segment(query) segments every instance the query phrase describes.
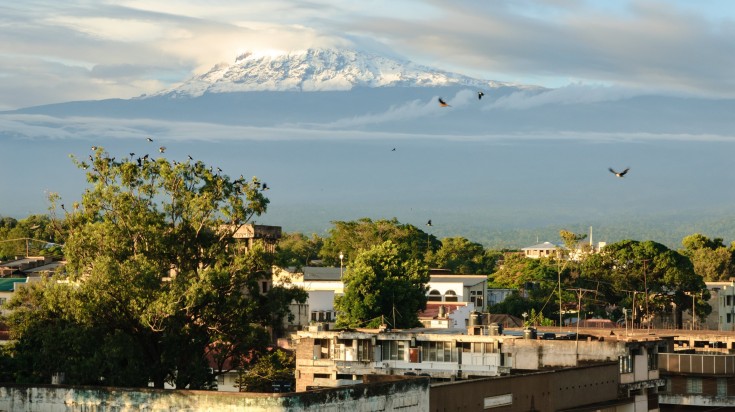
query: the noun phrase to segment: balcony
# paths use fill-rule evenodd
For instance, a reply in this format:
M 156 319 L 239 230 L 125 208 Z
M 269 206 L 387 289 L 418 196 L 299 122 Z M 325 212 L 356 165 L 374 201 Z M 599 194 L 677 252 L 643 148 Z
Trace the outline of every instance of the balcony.
M 658 353 L 658 365 L 659 371 L 663 374 L 678 374 L 700 376 L 735 377 L 735 355 L 694 354 L 662 353 Z

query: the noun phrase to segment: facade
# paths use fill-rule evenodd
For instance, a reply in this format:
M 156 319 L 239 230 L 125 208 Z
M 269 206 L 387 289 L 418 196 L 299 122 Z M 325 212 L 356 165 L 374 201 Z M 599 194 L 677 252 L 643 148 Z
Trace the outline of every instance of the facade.
M 439 302 L 427 302 L 427 306 L 425 310 L 419 312 L 418 319 L 427 328 L 458 328 L 468 326 L 471 314 L 474 310 L 474 304 L 466 302 L 455 302 L 451 303 Z
M 547 242 L 540 243 L 532 246 L 522 248 L 521 250 L 525 258 L 532 258 L 536 259 L 544 257 L 553 257 L 558 256 L 558 250 L 561 246 L 555 244 L 547 241 Z
M 438 274 L 431 274 L 430 280 L 428 284 L 428 301 L 433 302 L 468 302 L 474 305 L 475 310 L 483 312 L 488 308 L 486 304 L 487 288 L 487 275 Z
M 493 330 L 482 325 L 462 330 L 421 329 L 400 331 L 377 330 L 327 331 L 301 331 L 293 336 L 296 347 L 296 390 L 301 391 L 315 388 L 348 386 L 361 382 L 366 375 L 414 375 L 431 377 L 433 383 L 468 381 L 473 379 L 506 376 L 517 373 L 579 367 L 585 365 L 614 362 L 616 366 L 616 388 L 621 398 L 629 399 L 629 411 L 658 411 L 658 388 L 666 382 L 659 377 L 657 355 L 670 349 L 672 345 L 671 340 L 645 337 L 641 339 L 626 337 L 622 339 L 599 336 L 586 336 L 576 340 L 548 340 L 532 339 L 526 334 L 515 335 L 493 334 Z M 504 399 L 501 395 L 490 403 Z
M 729 388 L 735 387 L 735 333 L 727 331 L 713 332 L 693 330 L 695 331 L 679 331 L 674 338 L 674 350 L 669 353 L 660 353 L 658 359 L 661 376 L 666 380 L 666 384 L 660 394 L 660 404 L 681 407 L 688 406 L 694 408 L 735 409 L 735 390 Z
M 298 330 L 310 324 L 317 323 L 324 324 L 327 329 L 333 328 L 337 315 L 334 305 L 334 298 L 344 293 L 343 268 L 331 267 L 314 267 L 309 266 L 299 269 L 273 267 L 273 284 L 288 287 L 299 287 L 304 289 L 308 295 L 307 303 L 303 305 L 292 305 L 292 313 L 296 319 L 288 325 L 291 330 Z M 482 311 L 486 310 L 487 280 L 487 275 L 466 275 L 441 273 L 431 275 L 428 287 L 427 299 L 429 303 L 441 302 L 450 305 L 457 303 L 471 304 L 474 310 Z M 457 327 L 464 327 L 462 311 L 456 315 Z

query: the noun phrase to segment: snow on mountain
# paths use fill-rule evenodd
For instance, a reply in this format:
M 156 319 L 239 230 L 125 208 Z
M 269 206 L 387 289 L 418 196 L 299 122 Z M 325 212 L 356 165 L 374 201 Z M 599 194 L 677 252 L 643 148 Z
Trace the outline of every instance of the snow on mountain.
M 349 90 L 356 87 L 387 87 L 391 86 L 412 87 L 463 86 L 482 88 L 495 88 L 510 85 L 500 82 L 477 79 L 416 64 L 409 61 L 400 61 L 372 53 L 352 50 L 318 49 L 307 49 L 278 55 L 253 52 L 241 54 L 232 65 L 222 63 L 215 66 L 206 73 L 194 77 L 174 88 L 162 91 L 156 95 L 168 95 L 174 97 L 197 97 L 207 93 L 216 93 L 258 91 L 326 91 Z

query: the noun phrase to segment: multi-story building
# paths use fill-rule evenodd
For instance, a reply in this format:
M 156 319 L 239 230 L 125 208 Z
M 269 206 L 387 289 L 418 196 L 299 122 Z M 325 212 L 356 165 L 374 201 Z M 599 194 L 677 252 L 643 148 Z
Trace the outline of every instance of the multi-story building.
M 342 280 L 344 269 L 336 267 L 318 267 L 308 266 L 299 269 L 295 268 L 273 268 L 273 284 L 289 287 L 299 287 L 304 289 L 308 295 L 307 303 L 303 305 L 294 304 L 291 309 L 294 319 L 289 325 L 293 331 L 313 323 L 325 324 L 327 329 L 333 327 L 337 317 L 337 313 L 334 307 L 334 298 L 344 293 L 344 284 Z M 444 271 L 431 273 L 428 285 L 427 300 L 431 303 L 444 302 L 448 304 L 459 303 L 465 303 L 472 306 L 467 312 L 473 310 L 482 311 L 486 310 L 487 280 L 487 275 L 476 275 L 448 274 Z M 464 323 L 450 326 L 465 327 Z
M 297 361 L 296 382 L 297 391 L 311 388 L 344 386 L 362 382 L 365 375 L 409 375 L 430 376 L 433 382 L 450 382 L 477 378 L 504 376 L 521 371 L 532 371 L 576 367 L 597 362 L 618 362 L 619 393 L 636 405 L 635 411 L 658 410 L 658 388 L 665 382 L 658 376 L 657 353 L 669 350 L 672 340 L 647 337 L 587 336 L 572 340 L 539 340 L 526 333 L 515 336 L 501 334 L 490 325 L 475 325 L 463 330 L 418 329 L 401 331 L 381 330 L 322 331 L 301 331 L 294 335 Z

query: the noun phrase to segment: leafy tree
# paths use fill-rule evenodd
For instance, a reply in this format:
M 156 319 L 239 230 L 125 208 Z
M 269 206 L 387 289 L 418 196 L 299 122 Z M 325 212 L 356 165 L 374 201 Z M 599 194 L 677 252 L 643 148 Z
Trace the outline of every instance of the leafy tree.
M 277 382 L 282 383 L 290 383 L 292 388 L 295 387 L 295 382 L 294 373 L 296 365 L 295 356 L 293 352 L 277 348 L 276 349 L 261 351 L 253 354 L 250 361 L 244 368 L 239 370 L 236 383 L 240 392 L 272 392 L 273 384 Z
M 231 180 L 199 162 L 170 162 L 163 157 L 154 160 L 125 158 L 117 160 L 98 147 L 88 164 L 74 159 L 79 167 L 87 170 L 88 187 L 79 203 L 62 207 L 65 213 L 67 271 L 69 283 L 55 284 L 52 290 L 62 289 L 65 300 L 48 300 L 36 311 L 20 311 L 14 323 L 16 337 L 21 341 L 33 337 L 25 332 L 34 329 L 38 320 L 52 319 L 57 311 L 68 324 L 57 325 L 63 330 L 73 326 L 100 333 L 103 339 L 121 339 L 132 347 L 131 361 L 141 365 L 138 374 L 159 389 L 168 381 L 179 388 L 210 388 L 213 382 L 208 360 L 212 358 L 220 367 L 230 360 L 237 369 L 239 360 L 252 350 L 265 348 L 269 340 L 268 329 L 280 326 L 292 300 L 305 301 L 304 291 L 274 287 L 264 294 L 259 284 L 270 276 L 273 258 L 260 244 L 248 251 L 231 236 L 240 226 L 265 211 L 268 203 L 256 178 Z M 15 307 L 27 305 L 20 295 Z M 59 198 L 51 198 L 54 206 Z
M 703 278 L 695 273 L 693 265 L 687 257 L 656 242 L 650 241 L 641 242 L 632 240 L 624 240 L 606 246 L 600 254 L 591 256 L 585 261 L 580 282 L 591 288 L 597 288 L 608 304 L 620 305 L 631 308 L 635 294 L 637 321 L 645 314 L 647 309 L 652 314 L 664 315 L 671 312 L 673 303 L 677 312 L 674 317 L 678 328 L 682 327 L 681 314 L 684 309 L 692 310 L 692 293 L 697 294 L 705 300 L 709 297 Z M 697 305 L 698 316 L 704 316 L 712 311 L 710 305 Z
M 324 244 L 319 255 L 326 265 L 336 266 L 340 264 L 339 256 L 341 251 L 349 262 L 362 250 L 367 250 L 388 240 L 392 241 L 396 247 L 411 258 L 423 260 L 428 250 L 436 250 L 439 246 L 439 242 L 434 236 L 424 232 L 409 224 L 401 224 L 397 219 L 372 221 L 368 218 L 363 218 L 356 221 L 338 221 L 332 222 L 334 226 L 329 232 L 329 236 L 324 239 Z
M 427 255 L 426 260 L 431 267 L 448 269 L 455 273 L 471 274 L 482 273 L 488 274 L 494 271 L 496 262 L 501 256 L 500 252 L 492 251 L 486 251 L 481 244 L 469 241 L 468 239 L 461 237 L 454 237 L 441 239 L 441 247 L 434 252 L 430 251 Z
M 515 292 L 508 296 L 503 301 L 491 306 L 488 311 L 492 313 L 512 315 L 522 319 L 525 312 L 527 316 L 526 321 L 527 325 L 539 325 L 546 326 L 553 325 L 553 321 L 545 317 L 553 313 L 552 309 L 548 305 L 544 308 L 544 300 L 540 299 L 531 299 L 524 297 L 519 293 Z
M 282 267 L 289 267 L 293 266 L 298 268 L 309 265 L 312 260 L 317 258 L 324 241 L 314 233 L 310 238 L 301 233 L 286 233 L 279 241 L 277 247 L 277 264 Z
M 427 300 L 427 284 L 430 278 L 427 266 L 420 260 L 412 257 L 399 248 L 391 241 L 386 241 L 358 254 L 347 269 L 344 277 L 345 287 L 344 295 L 335 297 L 335 307 L 338 312 L 337 327 L 377 327 L 384 321 L 396 328 L 405 328 L 419 326 L 418 311 L 425 309 Z
M 683 250 L 679 251 L 690 259 L 694 267 L 695 273 L 699 274 L 707 281 L 728 281 L 732 273 L 735 273 L 735 256 L 732 249 L 725 247 L 721 238 L 710 239 L 700 234 L 693 234 L 682 239 Z
M 58 235 L 58 231 L 51 220 L 50 216 L 44 215 L 31 215 L 24 219 L 18 220 L 10 218 L 0 218 L 0 260 L 10 259 L 16 256 L 25 256 L 26 254 L 36 256 L 41 255 L 62 256 L 62 251 L 59 243 L 63 243 L 63 239 Z

